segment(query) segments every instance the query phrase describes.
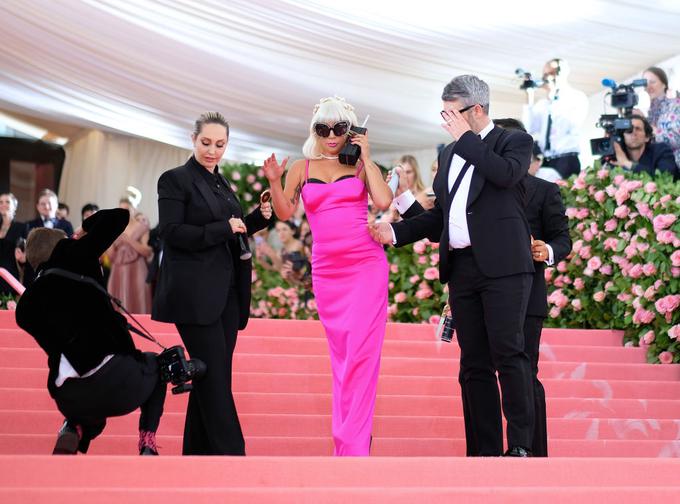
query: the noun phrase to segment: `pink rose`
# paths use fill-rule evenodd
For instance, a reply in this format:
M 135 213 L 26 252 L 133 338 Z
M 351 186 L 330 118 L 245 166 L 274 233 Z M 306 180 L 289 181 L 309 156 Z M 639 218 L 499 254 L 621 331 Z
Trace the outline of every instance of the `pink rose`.
M 673 361 L 673 354 L 669 351 L 664 351 L 659 354 L 659 359 L 662 364 L 671 364 Z
M 680 249 L 677 249 L 672 253 L 670 257 L 671 259 L 672 265 L 676 267 L 680 267 Z
M 561 289 L 557 289 L 551 293 L 548 297 L 548 302 L 560 308 L 564 308 L 569 302 L 567 296 L 562 293 Z
M 573 207 L 570 207 L 566 209 L 565 215 L 570 219 L 572 219 L 576 217 L 577 213 L 577 209 Z
M 653 214 L 651 210 L 650 209 L 648 204 L 643 202 L 637 202 L 636 205 L 636 209 L 638 210 L 639 214 L 647 218 L 651 218 Z
M 598 234 L 599 230 L 597 223 L 593 221 L 590 225 L 590 230 L 594 235 Z
M 581 277 L 575 279 L 573 284 L 575 289 L 579 291 L 584 289 L 585 285 L 585 283 Z
M 232 180 L 233 180 L 237 181 L 241 179 L 241 173 L 235 170 L 236 171 L 232 172 Z
M 393 289 L 395 284 L 393 283 L 395 282 L 390 281 L 388 285 L 389 290 L 392 290 Z
M 595 256 L 588 260 L 587 266 L 594 271 L 598 270 L 602 264 L 602 262 L 599 256 Z
M 632 243 L 625 247 L 624 252 L 626 256 L 626 258 L 630 259 L 636 255 L 637 255 L 638 251 L 637 246 L 633 243 Z
M 418 257 L 418 264 L 423 265 L 427 263 L 427 257 L 423 255 L 423 256 Z
M 654 342 L 655 338 L 655 336 L 654 332 L 650 330 L 651 331 L 646 332 L 641 338 L 641 340 L 645 345 L 649 345 Z
M 672 313 L 680 304 L 680 295 L 668 295 L 663 297 L 656 301 L 655 306 L 657 312 L 663 315 L 667 313 Z
M 603 244 L 604 248 L 604 250 L 608 250 L 615 251 L 618 246 L 618 239 L 612 237 L 608 237 L 610 238 L 605 239 Z
M 639 285 L 638 284 L 634 284 L 631 288 L 631 292 L 637 296 L 643 296 L 644 292 L 644 289 Z
M 645 290 L 644 294 L 644 298 L 650 301 L 653 300 L 656 294 L 656 289 L 655 291 L 654 286 L 650 286 Z
M 593 299 L 597 302 L 602 302 L 605 298 L 605 293 L 602 291 L 598 291 L 593 294 Z
M 551 308 L 549 312 L 549 316 L 552 318 L 557 318 L 560 314 L 561 311 L 559 307 L 555 306 Z
M 677 324 L 673 326 L 667 331 L 669 338 L 677 340 L 680 336 L 680 324 Z
M 396 304 L 392 304 L 388 307 L 388 311 L 387 309 L 389 315 L 394 315 L 398 312 L 398 308 Z
M 594 199 L 599 203 L 604 203 L 604 202 L 607 198 L 607 197 L 606 193 L 602 190 L 598 190 L 594 195 Z
M 611 232 L 615 230 L 617 228 L 618 224 L 616 220 L 614 219 L 610 219 L 605 222 L 605 226 L 604 228 L 606 232 Z
M 649 183 L 645 184 L 645 192 L 650 194 L 656 192 L 657 188 L 657 185 L 653 182 L 647 182 Z
M 609 173 L 609 170 L 603 169 L 601 169 L 597 171 L 597 178 L 601 180 L 602 180 L 608 177 Z
M 563 273 L 567 271 L 567 265 L 565 261 L 560 261 L 556 267 L 557 271 Z
M 430 264 L 433 265 L 433 266 L 438 264 L 440 259 L 440 257 L 439 253 L 434 253 L 430 255 Z
M 617 205 L 621 205 L 627 200 L 631 197 L 628 191 L 624 187 L 620 187 L 616 192 L 614 196 L 617 203 Z
M 428 322 L 431 324 L 435 325 L 439 324 L 440 320 L 440 315 L 433 315 L 429 317 Z
M 423 275 L 425 279 L 430 280 L 435 280 L 439 278 L 439 272 L 437 268 L 431 267 L 426 269 Z
M 633 297 L 629 294 L 625 293 L 621 293 L 617 295 L 617 299 L 622 302 L 626 302 L 631 300 L 630 299 Z
M 402 303 L 406 301 L 407 297 L 406 293 L 404 292 L 399 292 L 394 295 L 394 299 L 395 303 Z
M 414 316 L 418 316 L 419 312 L 419 308 L 417 307 L 412 310 L 413 317 Z
M 656 236 L 656 238 L 659 243 L 668 244 L 674 243 L 676 239 L 676 237 L 675 233 L 669 230 L 663 230 L 659 232 L 658 232 Z
M 643 272 L 642 266 L 640 264 L 636 264 L 632 266 L 628 272 L 628 275 L 632 278 L 636 279 L 642 276 Z
M 420 281 L 420 276 L 416 274 L 417 275 L 413 275 L 409 278 L 409 282 L 413 284 L 415 284 Z
M 654 319 L 655 315 L 652 311 L 644 309 L 640 307 L 635 309 L 636 310 L 632 318 L 634 324 L 638 325 L 651 323 Z
M 246 177 L 246 181 L 250 184 L 253 184 L 256 180 L 256 178 L 254 174 L 250 174 Z
M 612 266 L 609 264 L 604 264 L 606 265 L 601 266 L 600 271 L 603 275 L 611 275 L 613 270 Z
M 622 219 L 626 218 L 629 214 L 630 213 L 630 209 L 625 205 L 620 205 L 622 206 L 619 206 L 615 209 L 614 214 L 617 218 Z
M 614 283 L 611 281 L 609 281 L 605 283 L 604 290 L 607 291 L 611 289 L 613 287 Z
M 554 271 L 554 268 L 545 268 L 544 273 L 544 277 L 546 282 L 550 282 L 552 279 Z
M 576 190 L 580 190 L 585 189 L 586 185 L 585 178 L 580 175 L 574 180 L 572 188 Z
M 676 216 L 672 214 L 662 214 L 654 217 L 653 222 L 654 231 L 658 232 L 671 226 L 676 220 Z
M 424 253 L 426 249 L 426 244 L 422 241 L 417 241 L 413 246 L 413 250 L 418 254 L 422 254 Z
M 391 264 L 390 267 L 390 272 L 394 274 L 397 274 L 399 270 L 399 268 L 397 264 Z
M 592 241 L 593 237 L 594 237 L 592 232 L 588 229 L 586 229 L 583 234 L 584 238 L 584 240 L 588 242 Z
M 642 267 L 644 275 L 649 276 L 656 274 L 657 270 L 656 266 L 652 263 L 647 263 Z
M 257 192 L 261 191 L 262 189 L 262 184 L 259 182 L 255 182 L 252 186 L 253 190 Z
M 645 228 L 643 228 L 638 231 L 638 235 L 642 238 L 645 239 L 648 237 L 649 233 L 647 229 Z
M 578 253 L 581 258 L 585 260 L 590 258 L 591 256 L 591 247 L 589 246 L 585 246 L 580 249 L 579 253 Z
M 582 304 L 580 299 L 575 299 L 571 301 L 571 305 L 574 311 L 578 312 L 579 311 L 582 309 Z
M 638 251 L 643 253 L 647 251 L 650 247 L 650 246 L 648 243 L 636 242 L 636 247 Z
M 578 240 L 573 243 L 573 245 L 572 250 L 576 253 L 578 253 L 581 249 L 583 246 L 583 242 L 582 240 Z
M 427 288 L 422 288 L 417 290 L 415 295 L 417 299 L 421 300 L 426 299 L 432 296 L 433 295 L 433 291 L 429 287 Z
M 619 186 L 626 180 L 624 175 L 620 174 L 618 175 L 616 175 L 613 180 L 614 185 Z
M 582 220 L 589 216 L 589 210 L 586 208 L 580 208 L 577 212 L 577 216 L 576 214 L 577 219 Z
M 663 196 L 662 196 L 659 201 L 665 206 L 665 203 L 669 202 L 672 198 L 672 196 L 668 194 L 667 194 Z
M 11 311 L 15 311 L 17 306 L 17 304 L 15 301 L 11 300 L 10 299 L 7 303 L 7 310 Z
M 673 278 L 675 278 L 680 277 L 680 267 L 672 267 L 671 270 Z

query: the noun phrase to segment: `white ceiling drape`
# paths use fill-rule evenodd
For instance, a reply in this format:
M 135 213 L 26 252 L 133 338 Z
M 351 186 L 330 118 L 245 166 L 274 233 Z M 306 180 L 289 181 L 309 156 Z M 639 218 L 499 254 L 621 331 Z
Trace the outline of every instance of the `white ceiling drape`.
M 524 97 L 512 75 L 517 66 L 539 71 L 546 59 L 557 56 L 571 61 L 573 85 L 589 94 L 599 91 L 602 77 L 624 78 L 652 63 L 680 54 L 680 0 L 645 0 L 531 0 L 468 2 L 422 0 L 418 2 L 290 0 L 3 0 L 0 4 L 0 108 L 82 127 L 94 127 L 136 135 L 186 148 L 192 122 L 204 110 L 222 110 L 232 125 L 229 158 L 258 161 L 271 152 L 299 155 L 314 104 L 323 96 L 338 94 L 354 105 L 360 118 L 370 113 L 369 134 L 376 154 L 426 149 L 447 139 L 439 127 L 439 97 L 444 84 L 457 73 L 476 73 L 491 84 L 493 116 L 518 116 Z

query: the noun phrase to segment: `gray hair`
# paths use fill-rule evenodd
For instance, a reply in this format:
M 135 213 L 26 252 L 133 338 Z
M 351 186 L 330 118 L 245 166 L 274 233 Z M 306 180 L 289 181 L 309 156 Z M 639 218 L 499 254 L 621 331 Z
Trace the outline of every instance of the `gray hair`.
M 443 101 L 451 101 L 459 99 L 467 106 L 477 104 L 481 105 L 485 113 L 489 114 L 489 97 L 490 93 L 488 84 L 474 75 L 461 75 L 452 79 L 445 87 L 441 97 Z

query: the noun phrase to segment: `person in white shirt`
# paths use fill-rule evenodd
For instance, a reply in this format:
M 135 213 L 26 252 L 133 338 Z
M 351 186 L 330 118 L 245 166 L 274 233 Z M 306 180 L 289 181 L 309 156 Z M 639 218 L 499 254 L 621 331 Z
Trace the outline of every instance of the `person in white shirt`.
M 582 124 L 588 112 L 588 99 L 584 93 L 575 89 L 568 83 L 569 67 L 566 61 L 556 57 L 546 63 L 543 70 L 543 88 L 547 93 L 547 97 L 536 101 L 534 95 L 535 89 L 530 87 L 526 89 L 528 104 L 525 108 L 523 121 L 528 131 L 538 143 L 544 155 L 543 167 L 553 167 L 563 179 L 580 172 L 579 149 Z

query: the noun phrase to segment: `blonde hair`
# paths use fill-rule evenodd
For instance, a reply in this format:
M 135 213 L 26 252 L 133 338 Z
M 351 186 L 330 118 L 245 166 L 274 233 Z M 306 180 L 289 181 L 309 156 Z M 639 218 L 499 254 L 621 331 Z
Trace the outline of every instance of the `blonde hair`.
M 321 99 L 319 103 L 315 105 L 309 128 L 309 136 L 303 146 L 302 151 L 305 158 L 310 159 L 315 159 L 320 158 L 320 150 L 318 144 L 318 138 L 314 131 L 314 125 L 317 123 L 325 123 L 331 125 L 343 121 L 349 121 L 350 127 L 359 123 L 353 107 L 340 97 L 336 96 Z
M 409 163 L 414 172 L 414 182 L 413 191 L 414 195 L 423 191 L 424 191 L 425 187 L 421 176 L 419 166 L 417 161 L 415 157 L 411 155 L 404 155 L 399 159 L 399 164 Z

